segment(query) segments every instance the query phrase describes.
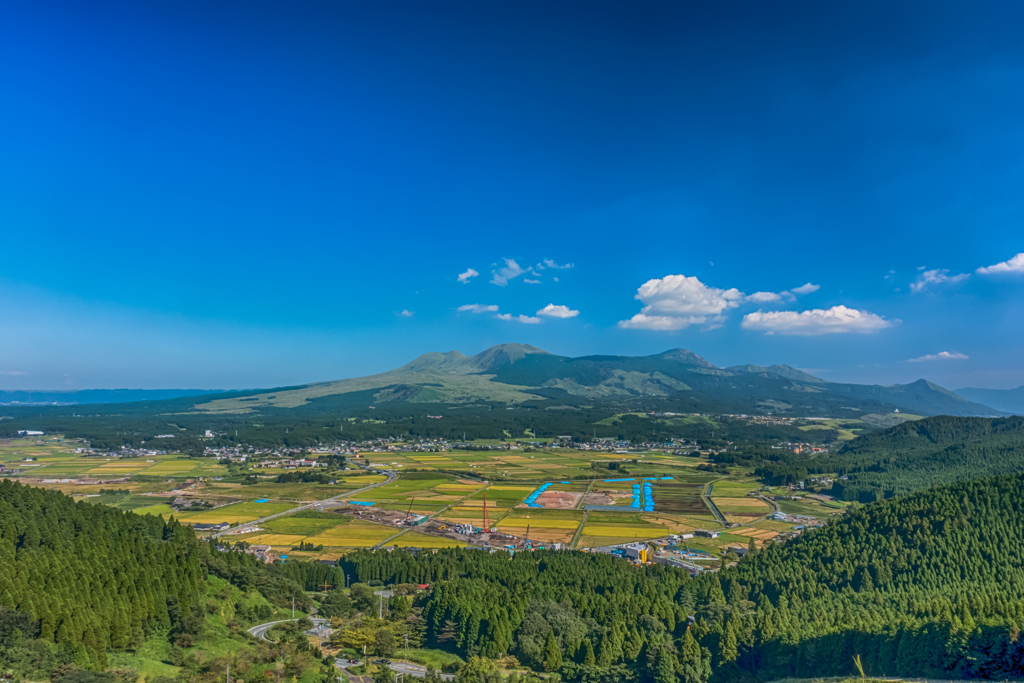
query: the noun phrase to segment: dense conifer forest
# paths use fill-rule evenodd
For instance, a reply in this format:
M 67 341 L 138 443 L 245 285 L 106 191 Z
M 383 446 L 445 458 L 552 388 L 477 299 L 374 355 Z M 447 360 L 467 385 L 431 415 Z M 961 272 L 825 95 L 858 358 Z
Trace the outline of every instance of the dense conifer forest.
M 291 561 L 266 565 L 247 553 L 220 551 L 213 541 L 200 541 L 187 525 L 74 500 L 59 492 L 0 481 L 0 667 L 6 675 L 61 680 L 66 672 L 106 670 L 117 657 L 156 639 L 173 645 L 175 663 L 195 681 L 215 681 L 215 665 L 187 659 L 187 650 L 203 640 L 211 616 L 219 615 L 240 641 L 233 663 L 250 667 L 276 657 L 310 681 L 335 674 L 298 632 L 274 651 L 245 642 L 243 628 L 267 620 L 275 607 L 311 608 L 308 592 L 322 585 L 368 584 L 431 584 L 411 602 L 417 641 L 476 663 L 512 656 L 536 671 L 556 673 L 567 683 L 605 681 L 719 683 L 851 674 L 857 654 L 869 675 L 941 678 L 1024 678 L 1024 544 L 1024 473 L 950 483 L 869 504 L 787 543 L 771 544 L 724 570 L 691 578 L 686 572 L 659 565 L 634 566 L 619 558 L 593 553 L 543 551 L 510 553 L 460 549 L 419 552 L 367 550 L 345 554 L 339 566 Z M 958 476 L 958 468 L 942 469 L 938 454 L 998 454 L 1013 459 L 1020 419 L 967 421 L 937 418 L 903 426 L 853 443 L 843 451 L 849 458 L 872 457 L 888 447 L 896 458 L 935 463 L 932 476 Z M 350 603 L 339 595 L 322 606 L 346 612 Z
M 858 654 L 871 675 L 999 678 L 1024 676 L 1024 639 L 1017 638 L 1024 611 L 1024 474 L 960 483 L 870 505 L 797 540 L 753 554 L 729 570 L 692 579 L 684 572 L 659 566 L 634 567 L 607 556 L 549 552 L 517 554 L 443 550 L 435 554 L 360 552 L 345 557 L 343 567 L 365 581 L 435 583 L 423 606 L 427 642 L 469 656 L 498 657 L 510 652 L 536 667 L 549 666 L 548 634 L 558 646 L 559 669 L 566 680 L 661 680 L 659 672 L 670 666 L 674 676 L 691 683 L 702 681 L 772 680 L 792 676 L 849 675 Z
M 818 474 L 838 474 L 848 478 L 834 482 L 831 493 L 844 500 L 866 502 L 972 478 L 1013 473 L 1024 470 L 1024 416 L 994 419 L 940 416 L 911 422 L 856 438 L 837 451 L 821 454 L 799 453 L 762 446 L 747 446 L 713 456 L 716 463 L 752 466 L 756 475 L 771 485 L 794 483 Z
M 265 565 L 240 552 L 218 552 L 213 544 L 198 541 L 192 528 L 156 517 L 126 513 L 101 505 L 75 501 L 63 494 L 3 480 L 0 484 L 0 674 L 16 680 L 67 679 L 83 683 L 116 679 L 88 677 L 84 674 L 109 668 L 112 653 L 133 652 L 152 638 L 172 643 L 180 665 L 193 674 L 193 681 L 214 681 L 224 671 L 220 664 L 188 659 L 187 648 L 201 641 L 209 614 L 228 615 L 227 625 L 240 641 L 238 656 L 226 662 L 242 669 L 264 662 L 282 661 L 282 670 L 313 677 L 304 680 L 327 680 L 334 670 L 302 640 L 276 646 L 246 647 L 241 627 L 269 618 L 273 602 L 284 607 L 295 594 L 299 610 L 310 606 L 301 589 L 337 569 L 314 564 Z

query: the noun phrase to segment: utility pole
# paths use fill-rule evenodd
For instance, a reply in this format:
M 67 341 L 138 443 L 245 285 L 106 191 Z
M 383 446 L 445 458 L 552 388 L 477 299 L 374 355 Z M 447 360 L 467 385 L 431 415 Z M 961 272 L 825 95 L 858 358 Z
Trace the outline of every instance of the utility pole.
M 406 653 L 406 658 L 408 659 L 408 633 L 404 634 L 405 645 Z
M 292 602 L 292 620 L 294 620 L 295 606 L 295 598 L 293 595 Z
M 382 590 L 379 595 L 380 598 L 379 603 L 379 619 L 383 619 L 383 590 Z
M 230 683 L 230 665 L 228 664 L 226 668 L 226 683 Z
M 349 587 L 349 574 L 346 574 L 346 589 L 350 588 Z

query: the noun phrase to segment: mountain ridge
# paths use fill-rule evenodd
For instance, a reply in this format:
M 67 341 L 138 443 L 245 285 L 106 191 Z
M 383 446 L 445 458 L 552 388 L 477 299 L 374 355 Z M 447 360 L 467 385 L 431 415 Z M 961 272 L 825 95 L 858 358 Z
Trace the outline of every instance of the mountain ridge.
M 317 383 L 294 388 L 198 403 L 194 409 L 204 412 L 250 412 L 254 410 L 300 407 L 332 396 L 351 395 L 369 403 L 403 401 L 414 403 L 470 404 L 490 403 L 540 408 L 581 405 L 597 401 L 640 402 L 640 409 L 658 402 L 677 412 L 705 412 L 815 416 L 854 416 L 859 414 L 905 412 L 921 415 L 1000 416 L 1002 411 L 974 402 L 924 379 L 905 385 L 864 385 L 829 382 L 787 365 L 739 365 L 723 368 L 682 347 L 646 356 L 597 355 L 576 357 L 559 356 L 528 344 L 498 344 L 470 357 L 457 350 L 425 353 L 401 367 L 375 375 Z
M 1024 415 L 1024 385 L 1013 389 L 999 389 L 965 388 L 955 390 L 956 394 L 968 400 L 989 405 L 998 410 L 1018 415 Z

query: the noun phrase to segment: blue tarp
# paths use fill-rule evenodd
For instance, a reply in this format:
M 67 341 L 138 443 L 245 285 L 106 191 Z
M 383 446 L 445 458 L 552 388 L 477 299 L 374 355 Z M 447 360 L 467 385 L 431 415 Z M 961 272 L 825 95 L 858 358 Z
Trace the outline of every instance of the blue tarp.
M 353 501 L 349 501 L 349 504 L 353 505 L 364 506 L 370 507 L 371 506 L 375 505 L 375 502 L 365 502 Z
M 270 501 L 267 499 L 259 499 L 261 500 L 256 500 L 253 502 L 258 503 L 266 503 Z
M 544 506 L 536 503 L 537 498 L 553 484 L 549 483 L 545 483 L 527 497 L 524 502 L 525 505 L 532 508 L 540 508 Z
M 635 479 L 631 478 L 627 478 L 623 479 L 614 479 L 604 480 L 604 483 L 625 482 L 635 481 Z

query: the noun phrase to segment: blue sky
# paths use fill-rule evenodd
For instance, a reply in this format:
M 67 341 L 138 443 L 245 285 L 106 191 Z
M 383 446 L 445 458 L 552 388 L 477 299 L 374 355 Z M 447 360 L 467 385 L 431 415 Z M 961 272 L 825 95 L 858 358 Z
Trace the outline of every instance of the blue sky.
M 0 388 L 263 387 L 355 376 L 389 369 L 430 350 L 479 351 L 497 342 L 524 341 L 561 354 L 645 354 L 685 346 L 719 365 L 787 363 L 835 380 L 894 384 L 925 377 L 949 387 L 1024 385 L 1024 255 L 1024 189 L 1024 46 L 1020 3 L 762 3 L 466 3 L 56 2 L 38 0 L 8 5 L 0 30 L 5 105 L 0 108 L 0 216 L 5 257 L 0 262 Z

